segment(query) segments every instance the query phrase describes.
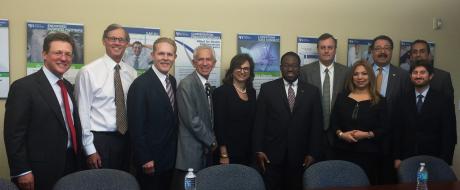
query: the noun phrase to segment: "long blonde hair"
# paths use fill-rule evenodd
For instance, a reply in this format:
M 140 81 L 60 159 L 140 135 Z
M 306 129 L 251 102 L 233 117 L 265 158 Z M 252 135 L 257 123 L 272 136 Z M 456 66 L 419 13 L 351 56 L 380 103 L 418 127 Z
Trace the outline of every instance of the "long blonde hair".
M 356 90 L 356 86 L 353 82 L 353 76 L 355 71 L 358 66 L 363 66 L 367 72 L 368 76 L 369 83 L 368 84 L 368 89 L 370 96 L 372 105 L 373 105 L 377 104 L 380 100 L 380 95 L 376 88 L 376 78 L 373 70 L 366 60 L 361 59 L 354 63 L 354 64 L 351 69 L 346 78 L 345 86 L 350 93 L 355 91 Z

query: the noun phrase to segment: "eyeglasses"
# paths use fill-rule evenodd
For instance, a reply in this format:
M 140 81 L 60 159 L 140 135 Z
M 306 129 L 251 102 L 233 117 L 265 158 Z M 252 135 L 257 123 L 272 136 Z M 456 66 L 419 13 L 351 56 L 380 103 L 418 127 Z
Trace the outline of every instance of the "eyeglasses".
M 107 40 L 113 43 L 117 42 L 118 41 L 120 43 L 125 43 L 128 41 L 124 38 L 110 37 L 106 37 Z
M 240 72 L 248 73 L 250 70 L 250 68 L 249 67 L 246 67 L 242 68 L 235 68 L 235 71 Z
M 73 53 L 71 52 L 56 51 L 53 51 L 49 53 L 57 57 L 60 57 L 65 56 L 67 58 L 71 58 L 73 57 Z
M 374 47 L 373 49 L 374 51 L 378 51 L 378 52 L 383 50 L 384 51 L 391 51 L 393 48 L 390 46 L 386 46 L 384 47 Z

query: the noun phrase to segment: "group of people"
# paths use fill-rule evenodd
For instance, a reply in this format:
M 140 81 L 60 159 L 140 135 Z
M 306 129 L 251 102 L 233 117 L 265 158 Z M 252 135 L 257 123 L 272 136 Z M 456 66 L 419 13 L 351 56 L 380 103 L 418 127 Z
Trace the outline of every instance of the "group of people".
M 142 189 L 183 189 L 184 177 L 190 167 L 196 172 L 211 165 L 236 163 L 256 167 L 262 175 L 268 189 L 302 189 L 302 174 L 307 167 L 318 161 L 336 159 L 352 161 L 363 168 L 372 184 L 395 183 L 395 170 L 403 159 L 415 155 L 426 154 L 438 157 L 451 164 L 456 140 L 456 125 L 453 98 L 453 89 L 449 73 L 432 67 L 427 41 L 417 40 L 412 45 L 410 71 L 405 71 L 390 64 L 393 47 L 392 39 L 383 35 L 375 38 L 371 46 L 374 63 L 358 60 L 351 69 L 334 61 L 338 41 L 328 33 L 320 35 L 317 46 L 319 61 L 300 67 L 300 57 L 295 52 L 287 52 L 281 58 L 281 78 L 262 84 L 257 98 L 253 85 L 255 63 L 248 54 L 239 54 L 233 57 L 220 87 L 216 88 L 210 85 L 208 78 L 216 63 L 213 47 L 202 45 L 194 50 L 192 63 L 195 70 L 178 83 L 169 73 L 176 59 L 177 44 L 171 38 L 161 37 L 154 42 L 151 54 L 153 65 L 137 78 L 137 73 L 122 56 L 129 45 L 129 35 L 123 27 L 112 23 L 104 31 L 102 41 L 106 51 L 105 55 L 84 66 L 78 73 L 74 88 L 62 75 L 71 67 L 75 43 L 66 33 L 50 33 L 44 40 L 42 56 L 45 64 L 39 71 L 14 82 L 11 86 L 6 104 L 4 136 L 11 178 L 22 189 L 49 189 L 64 175 L 84 169 L 109 168 L 135 172 Z

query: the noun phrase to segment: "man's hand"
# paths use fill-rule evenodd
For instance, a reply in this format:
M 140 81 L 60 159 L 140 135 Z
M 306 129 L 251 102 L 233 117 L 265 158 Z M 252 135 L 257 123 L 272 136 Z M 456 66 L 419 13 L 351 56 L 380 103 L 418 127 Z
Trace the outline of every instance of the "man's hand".
M 87 164 L 89 168 L 93 169 L 97 169 L 102 167 L 102 162 L 100 157 L 98 153 L 96 153 L 98 152 L 94 153 L 88 156 L 87 160 Z
M 154 165 L 154 161 L 152 161 L 154 160 L 150 161 L 146 163 L 142 166 L 143 170 L 144 173 L 147 174 L 153 174 L 155 170 Z
M 308 155 L 306 157 L 305 155 L 304 164 L 303 162 L 303 167 L 306 168 L 310 166 L 314 161 L 314 158 L 312 156 Z
M 394 159 L 394 167 L 395 169 L 399 169 L 401 162 L 401 160 L 400 159 L 396 159 L 395 161 Z
M 270 162 L 268 158 L 264 152 L 257 152 L 256 155 L 256 160 L 257 164 L 264 174 L 266 170 L 266 168 L 265 164 L 269 164 Z
M 357 130 L 352 130 L 354 131 L 350 131 L 342 133 L 342 135 L 338 137 L 350 143 L 354 143 L 358 141 L 359 140 L 355 139 L 354 134 L 356 131 Z
M 34 177 L 32 173 L 33 172 L 31 172 L 27 174 L 22 176 L 19 176 L 17 180 L 19 188 L 22 190 L 34 190 Z

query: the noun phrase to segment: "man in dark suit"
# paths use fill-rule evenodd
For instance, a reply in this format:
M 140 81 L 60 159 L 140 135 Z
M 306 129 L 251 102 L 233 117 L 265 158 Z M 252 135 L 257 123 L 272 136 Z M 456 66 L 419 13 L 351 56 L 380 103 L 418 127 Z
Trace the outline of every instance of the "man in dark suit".
M 389 120 L 391 126 L 388 130 L 387 136 L 384 140 L 384 157 L 382 165 L 383 173 L 381 177 L 382 181 L 377 183 L 396 183 L 396 171 L 393 167 L 394 158 L 392 158 L 394 145 L 393 129 L 397 124 L 397 120 L 393 119 L 395 115 L 400 108 L 398 102 L 401 97 L 408 89 L 410 82 L 408 73 L 398 67 L 394 66 L 390 63 L 392 56 L 393 47 L 393 42 L 391 38 L 385 35 L 375 37 L 371 45 L 372 55 L 374 62 L 372 66 L 376 77 L 376 88 L 386 100 Z
M 256 154 L 256 160 L 259 167 L 263 174 L 264 180 L 268 189 L 272 190 L 285 189 L 298 190 L 302 189 L 302 174 L 305 168 L 309 166 L 320 154 L 322 130 L 322 117 L 320 92 L 316 87 L 298 80 L 300 65 L 300 58 L 295 52 L 288 52 L 282 56 L 280 69 L 283 77 L 273 81 L 262 84 L 257 102 L 257 110 L 254 130 L 253 135 L 253 147 Z
M 171 184 L 172 174 L 176 157 L 177 135 L 177 127 L 178 121 L 175 95 L 176 91 L 176 81 L 174 77 L 168 74 L 177 57 L 176 52 L 176 44 L 172 39 L 163 37 L 155 40 L 151 56 L 155 64 L 135 80 L 130 87 L 128 94 L 127 103 L 128 122 L 131 133 L 130 134 L 134 152 L 133 156 L 138 170 L 137 177 L 140 183 L 142 189 L 158 190 L 169 189 Z
M 209 46 L 203 45 L 195 48 L 193 56 L 193 64 L 196 70 L 181 80 L 177 90 L 177 97 L 179 117 L 178 145 L 177 147 L 176 170 L 173 181 L 174 185 L 173 189 L 183 189 L 184 176 L 189 168 L 193 168 L 195 173 L 208 166 L 212 163 L 212 152 L 217 148 L 216 138 L 214 133 L 212 109 L 211 87 L 208 81 L 210 74 L 215 65 L 216 61 L 214 50 Z
M 414 88 L 406 94 L 401 102 L 403 104 L 401 114 L 400 124 L 397 137 L 401 144 L 396 162 L 409 157 L 419 155 L 429 155 L 437 157 L 452 165 L 452 162 L 455 146 L 457 142 L 456 127 L 453 121 L 455 115 L 452 109 L 447 109 L 452 102 L 445 93 L 439 91 L 431 86 L 431 81 L 434 77 L 434 70 L 432 64 L 426 61 L 416 61 L 411 63 L 410 71 L 412 84 Z
M 62 75 L 70 68 L 74 50 L 74 40 L 65 33 L 51 33 L 44 40 L 43 51 L 44 67 L 35 73 L 18 80 L 11 85 L 6 105 L 4 136 L 7 154 L 12 180 L 22 189 L 41 189 L 46 190 L 51 189 L 58 179 L 67 174 L 78 170 L 80 166 L 81 146 L 81 129 L 76 104 L 74 100 L 72 85 Z
M 331 147 L 335 138 L 335 133 L 333 132 L 328 134 L 327 131 L 329 127 L 330 114 L 336 99 L 338 93 L 342 91 L 345 79 L 346 73 L 348 69 L 347 67 L 334 61 L 336 53 L 337 41 L 331 34 L 325 33 L 318 38 L 317 50 L 320 60 L 301 67 L 299 79 L 304 82 L 311 84 L 317 87 L 322 93 L 323 123 L 324 134 L 323 142 L 323 153 L 320 159 L 324 160 L 333 159 L 333 152 Z

